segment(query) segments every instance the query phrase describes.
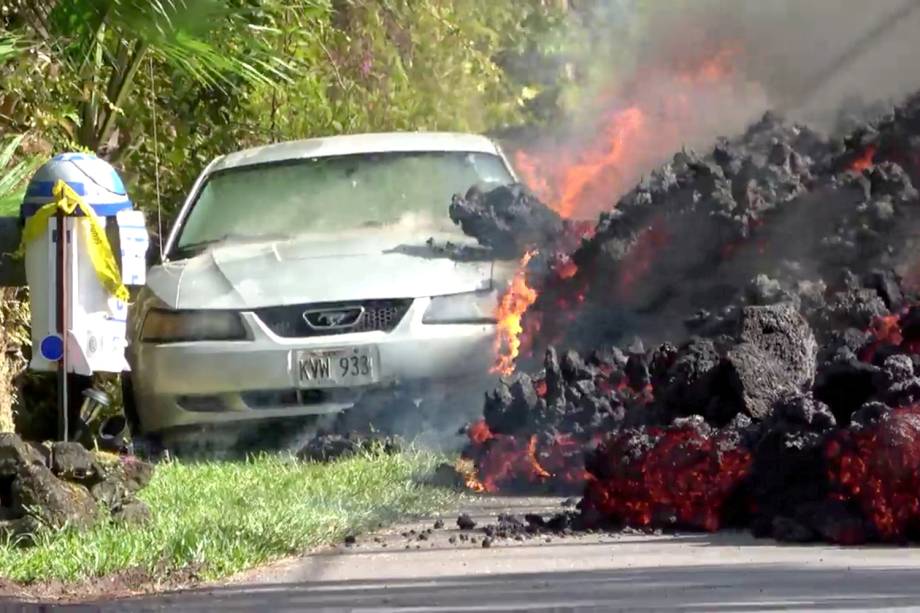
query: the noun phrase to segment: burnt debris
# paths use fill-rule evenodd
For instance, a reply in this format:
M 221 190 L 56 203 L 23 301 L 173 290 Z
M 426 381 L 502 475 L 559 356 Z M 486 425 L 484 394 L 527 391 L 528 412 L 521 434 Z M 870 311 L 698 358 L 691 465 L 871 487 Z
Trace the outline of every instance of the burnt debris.
M 498 257 L 518 258 L 529 248 L 535 245 L 545 245 L 556 241 L 563 232 L 563 221 L 561 217 L 540 201 L 521 185 L 500 187 L 484 193 L 474 186 L 464 196 L 456 195 L 450 205 L 449 214 L 452 221 L 460 226 L 465 233 L 476 238 L 482 244 L 493 249 Z

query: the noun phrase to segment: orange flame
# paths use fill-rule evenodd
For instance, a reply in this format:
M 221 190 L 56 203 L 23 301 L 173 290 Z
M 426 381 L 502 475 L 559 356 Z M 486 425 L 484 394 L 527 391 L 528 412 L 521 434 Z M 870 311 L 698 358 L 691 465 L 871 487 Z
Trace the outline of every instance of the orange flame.
M 873 145 L 868 145 L 859 157 L 858 157 L 850 164 L 850 170 L 859 173 L 870 168 L 874 165 L 874 160 L 877 148 Z
M 541 478 L 548 478 L 553 476 L 541 466 L 536 456 L 537 446 L 537 435 L 532 435 L 528 443 L 526 458 L 534 476 Z
M 551 202 L 553 198 L 553 192 L 545 175 L 542 174 L 540 167 L 540 161 L 523 150 L 515 152 L 515 166 L 523 181 L 532 192 L 541 200 L 545 202 Z
M 526 274 L 526 268 L 528 263 L 537 252 L 529 251 L 522 257 L 518 269 L 501 299 L 496 312 L 497 330 L 494 346 L 496 361 L 490 372 L 506 375 L 512 374 L 514 367 L 514 362 L 519 354 L 521 343 L 520 336 L 523 331 L 521 322 L 523 315 L 527 310 L 537 299 L 537 291 L 527 285 Z
M 726 41 L 714 53 L 693 63 L 680 59 L 667 68 L 650 69 L 638 75 L 623 87 L 597 102 L 605 110 L 587 142 L 566 146 L 554 146 L 548 150 L 517 150 L 514 155 L 515 166 L 522 180 L 542 200 L 563 217 L 586 219 L 609 207 L 644 173 L 663 161 L 669 154 L 692 138 L 701 113 L 706 112 L 711 121 L 719 121 L 708 104 L 699 97 L 700 93 L 722 93 L 735 75 L 734 64 L 742 49 L 735 41 Z
M 614 114 L 605 131 L 604 139 L 607 145 L 594 155 L 586 157 L 579 162 L 568 167 L 563 175 L 557 210 L 562 217 L 569 218 L 575 213 L 580 200 L 592 184 L 605 172 L 613 172 L 625 161 L 630 146 L 642 129 L 645 122 L 645 115 L 640 108 L 630 107 Z
M 480 419 L 469 426 L 468 435 L 472 442 L 478 445 L 482 445 L 488 440 L 493 437 L 493 435 L 488 425 L 484 419 Z
M 474 462 L 470 459 L 461 457 L 456 460 L 454 467 L 457 473 L 464 481 L 465 486 L 472 491 L 481 493 L 486 491 L 486 487 L 476 476 L 477 471 Z
M 554 270 L 560 279 L 569 279 L 575 276 L 578 271 L 578 265 L 567 255 L 562 255 L 554 266 Z

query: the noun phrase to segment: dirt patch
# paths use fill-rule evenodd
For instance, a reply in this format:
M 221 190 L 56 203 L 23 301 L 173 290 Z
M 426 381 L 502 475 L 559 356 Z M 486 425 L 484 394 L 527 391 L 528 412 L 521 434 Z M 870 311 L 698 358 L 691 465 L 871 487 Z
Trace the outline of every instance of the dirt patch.
M 202 566 L 192 566 L 176 570 L 167 570 L 164 563 L 151 570 L 140 568 L 129 569 L 105 576 L 92 578 L 79 582 L 46 581 L 29 584 L 21 584 L 0 578 L 0 597 L 7 600 L 14 599 L 24 602 L 36 602 L 62 604 L 84 604 L 104 599 L 108 601 L 146 594 L 187 589 L 200 586 L 202 582 L 201 576 Z

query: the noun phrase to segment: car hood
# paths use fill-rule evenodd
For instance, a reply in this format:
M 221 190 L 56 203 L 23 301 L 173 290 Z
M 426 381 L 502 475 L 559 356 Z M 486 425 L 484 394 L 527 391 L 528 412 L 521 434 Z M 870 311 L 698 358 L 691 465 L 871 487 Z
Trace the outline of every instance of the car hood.
M 488 256 L 460 261 L 451 257 L 438 245 L 465 243 L 472 246 L 468 237 L 456 234 L 434 235 L 429 239 L 378 230 L 322 236 L 305 236 L 282 241 L 222 244 L 192 258 L 153 267 L 148 274 L 147 287 L 170 307 L 180 309 L 246 309 L 277 305 L 392 298 L 412 298 L 483 290 L 492 288 L 493 261 Z

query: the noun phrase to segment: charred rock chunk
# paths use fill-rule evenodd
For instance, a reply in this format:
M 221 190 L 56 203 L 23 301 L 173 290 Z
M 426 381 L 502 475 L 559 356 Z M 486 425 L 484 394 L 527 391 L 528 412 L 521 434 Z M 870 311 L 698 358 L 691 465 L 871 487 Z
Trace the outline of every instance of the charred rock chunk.
M 775 517 L 795 518 L 799 506 L 825 500 L 828 492 L 827 471 L 823 453 L 823 446 L 828 435 L 837 424 L 827 405 L 803 395 L 789 395 L 778 400 L 773 412 L 764 425 L 762 437 L 755 446 L 751 484 L 752 492 L 758 511 L 754 524 L 755 533 L 780 537 L 773 523 Z
M 836 292 L 829 301 L 827 307 L 821 314 L 826 322 L 825 326 L 834 328 L 851 327 L 862 329 L 867 328 L 874 318 L 890 314 L 885 303 L 875 290 L 859 288 L 843 292 Z
M 549 244 L 563 233 L 563 223 L 561 217 L 534 197 L 527 189 L 520 185 L 499 187 L 486 193 L 474 188 L 470 189 L 465 196 L 455 196 L 449 208 L 449 216 L 468 235 L 474 237 L 482 244 L 493 249 L 499 257 L 519 257 L 531 246 Z
M 858 360 L 853 356 L 843 356 L 840 358 L 820 366 L 813 388 L 814 397 L 829 405 L 837 421 L 844 425 L 849 424 L 851 415 L 880 391 L 877 387 L 882 370 L 878 367 Z
M 546 351 L 544 362 L 546 390 L 546 400 L 548 404 L 552 404 L 556 402 L 565 400 L 565 384 L 555 348 L 551 346 Z
M 884 302 L 886 307 L 891 311 L 899 311 L 904 304 L 905 298 L 900 286 L 900 280 L 894 271 L 888 270 L 875 270 L 866 274 L 864 280 L 865 286 L 875 290 Z
M 883 403 L 875 401 L 871 401 L 864 404 L 855 412 L 851 415 L 851 426 L 854 428 L 861 428 L 872 425 L 877 422 L 892 409 L 887 405 Z
M 564 355 L 562 360 L 561 369 L 563 375 L 566 381 L 573 382 L 581 380 L 592 379 L 596 373 L 593 369 L 589 367 L 578 353 L 573 350 L 569 350 Z
M 717 370 L 721 363 L 722 357 L 712 339 L 695 338 L 678 349 L 675 359 L 665 373 L 653 382 L 659 405 L 665 408 L 674 415 L 685 415 L 703 412 L 717 392 L 714 388 Z
M 729 387 L 739 409 L 753 418 L 763 418 L 769 415 L 775 402 L 783 396 L 807 387 L 814 381 L 816 365 L 817 343 L 805 319 L 791 305 L 782 304 L 763 307 L 748 307 L 744 309 L 739 334 L 740 343 L 727 352 L 723 365 L 723 379 Z

